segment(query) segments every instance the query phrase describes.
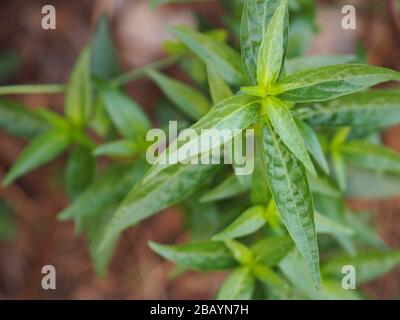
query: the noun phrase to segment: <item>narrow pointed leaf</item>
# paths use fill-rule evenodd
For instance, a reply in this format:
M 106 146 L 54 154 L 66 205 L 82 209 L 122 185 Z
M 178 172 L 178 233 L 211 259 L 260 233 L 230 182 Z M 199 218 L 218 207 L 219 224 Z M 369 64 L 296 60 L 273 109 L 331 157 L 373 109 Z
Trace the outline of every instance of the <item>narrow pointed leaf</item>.
M 316 232 L 314 220 L 314 213 L 313 202 L 311 192 L 308 184 L 306 171 L 302 165 L 286 148 L 271 127 L 267 124 L 264 128 L 264 147 L 267 157 L 267 171 L 269 179 L 270 188 L 278 210 L 282 217 L 289 232 L 301 254 L 305 258 L 309 270 L 316 286 L 318 286 L 320 281 L 319 270 L 319 257 Z
M 236 131 L 245 129 L 251 125 L 257 117 L 259 110 L 259 104 L 256 98 L 246 95 L 234 96 L 223 101 L 210 110 L 211 111 L 190 128 L 197 134 L 188 141 L 186 136 L 184 142 L 180 142 L 180 137 L 170 145 L 168 149 L 159 156 L 156 162 L 146 176 L 145 181 L 153 177 L 159 172 L 167 168 L 175 163 L 169 163 L 168 159 L 173 159 L 177 162 L 182 163 L 196 157 L 201 154 L 205 154 L 231 140 L 234 136 Z M 210 134 L 216 134 L 220 135 L 217 139 L 213 138 L 210 144 Z M 205 129 L 215 129 L 213 130 L 203 130 Z
M 208 112 L 209 108 L 209 103 L 205 97 L 202 94 L 191 87 L 183 83 L 168 77 L 162 74 L 155 71 L 151 70 L 148 74 L 157 84 L 168 98 L 173 102 L 174 102 L 179 109 L 193 120 L 198 120 Z
M 374 66 L 353 64 L 344 64 L 324 67 L 317 69 L 307 70 L 295 73 L 284 78 L 273 88 L 271 88 L 271 92 L 284 100 L 295 102 L 304 102 L 323 101 L 346 95 L 373 86 L 382 82 L 386 82 L 392 80 L 400 81 L 400 73 L 392 70 Z
M 144 135 L 151 127 L 150 121 L 139 105 L 129 97 L 120 91 L 119 89 L 108 86 L 101 87 L 106 110 L 112 121 L 122 136 L 129 138 L 136 138 Z
M 322 234 L 344 235 L 351 235 L 353 234 L 353 230 L 331 219 L 330 218 L 318 213 L 315 213 L 315 220 L 317 233 Z
M 257 66 L 260 47 L 267 28 L 280 3 L 280 0 L 245 0 L 241 21 L 240 38 L 243 67 L 252 85 L 257 85 Z
M 16 136 L 27 138 L 31 138 L 43 132 L 48 129 L 48 125 L 44 119 L 43 119 L 32 110 L 18 103 L 4 99 L 0 99 L 0 128 Z
M 372 251 L 360 253 L 357 257 L 345 257 L 347 256 L 333 258 L 322 265 L 321 270 L 322 274 L 328 276 L 341 279 L 343 276 L 342 270 L 343 266 L 350 265 L 354 266 L 356 270 L 357 284 L 360 285 L 364 283 L 375 279 L 394 269 L 394 268 L 400 264 L 400 251 L 396 251 Z
M 259 241 L 252 245 L 251 249 L 254 255 L 256 261 L 265 265 L 269 267 L 273 267 L 279 263 L 293 248 L 294 244 L 292 239 L 288 236 L 283 236 L 281 237 L 270 237 Z
M 108 227 L 106 235 L 104 239 L 105 244 L 117 234 L 121 232 L 125 229 L 136 224 L 142 220 L 164 209 L 181 201 L 199 189 L 202 185 L 213 173 L 219 167 L 215 165 L 182 165 L 178 164 L 170 167 L 146 182 L 138 185 L 132 189 L 120 205 L 118 209 L 115 213 Z
M 266 224 L 265 209 L 261 206 L 255 206 L 245 211 L 226 228 L 222 231 L 214 236 L 213 236 L 212 240 L 222 240 L 233 239 L 241 237 L 252 233 L 258 230 Z
M 321 168 L 327 174 L 329 174 L 329 167 L 317 135 L 314 130 L 310 127 L 304 122 L 299 119 L 295 118 L 296 124 L 304 140 L 305 146 L 310 153 Z
M 386 127 L 400 122 L 400 106 L 398 102 L 400 99 L 400 90 L 368 90 L 368 91 L 356 93 L 335 99 L 329 102 L 318 104 L 302 113 L 300 117 L 306 120 L 313 125 L 320 126 L 338 127 L 349 126 L 376 127 Z
M 228 98 L 233 95 L 233 94 L 230 88 L 221 75 L 213 63 L 211 61 L 207 63 L 207 72 L 208 78 L 209 88 L 213 103 L 216 104 Z
M 180 266 L 197 271 L 203 271 L 225 269 L 230 268 L 237 265 L 237 263 L 229 249 L 221 242 L 214 242 L 210 241 L 208 242 L 204 242 L 176 245 L 161 245 L 154 242 L 148 242 L 151 249 L 164 258 Z
M 106 143 L 96 148 L 92 153 L 96 156 L 101 156 L 122 157 L 129 157 L 133 156 L 138 152 L 139 148 L 138 144 L 133 141 L 129 140 L 117 140 L 117 141 Z
M 83 127 L 92 115 L 92 92 L 90 68 L 91 51 L 88 47 L 83 49 L 73 69 L 66 89 L 65 98 L 65 114 L 73 123 L 79 127 Z
M 239 264 L 244 265 L 250 265 L 253 261 L 253 255 L 250 249 L 245 245 L 239 242 L 234 240 L 229 239 L 223 242 L 225 243 L 225 244 L 231 252 L 235 259 Z
M 316 171 L 307 151 L 303 138 L 294 120 L 294 119 L 286 105 L 278 99 L 271 97 L 264 102 L 269 118 L 275 130 L 283 142 L 287 147 L 303 164 L 309 172 L 316 176 Z
M 21 153 L 11 169 L 4 178 L 3 183 L 5 187 L 21 176 L 54 159 L 66 149 L 70 143 L 70 138 L 67 132 L 48 131 L 34 139 Z
M 245 79 L 245 77 L 242 71 L 240 56 L 234 49 L 209 36 L 196 32 L 185 27 L 168 28 L 177 37 L 196 55 L 202 60 L 205 65 L 210 61 L 213 63 L 219 72 L 229 84 L 234 84 L 239 85 L 243 83 Z
M 233 271 L 225 280 L 219 290 L 217 296 L 217 300 L 247 300 L 251 299 L 254 291 L 255 285 L 255 279 L 251 272 L 249 268 L 245 267 L 241 267 Z
M 288 11 L 287 0 L 282 0 L 269 23 L 264 35 L 259 51 L 257 67 L 257 83 L 265 89 L 271 84 L 275 83 L 281 72 L 286 52 L 288 37 Z
M 393 150 L 383 146 L 372 144 L 366 142 L 360 141 L 352 141 L 344 144 L 339 147 L 344 156 L 347 161 L 354 165 L 362 168 L 379 172 L 396 173 L 400 173 L 400 154 Z
M 210 202 L 222 200 L 236 196 L 248 190 L 248 187 L 244 186 L 240 182 L 238 178 L 234 175 L 231 175 L 225 180 L 214 188 L 207 192 L 201 197 L 200 202 Z

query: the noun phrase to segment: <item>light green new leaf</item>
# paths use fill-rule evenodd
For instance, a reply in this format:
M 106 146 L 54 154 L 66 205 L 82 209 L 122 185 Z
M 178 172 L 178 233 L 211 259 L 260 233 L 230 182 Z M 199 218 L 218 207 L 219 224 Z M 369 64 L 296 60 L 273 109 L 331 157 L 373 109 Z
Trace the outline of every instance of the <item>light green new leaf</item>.
M 235 175 L 231 175 L 220 184 L 214 188 L 204 194 L 200 199 L 201 202 L 212 202 L 222 200 L 236 196 L 243 193 L 248 190 L 248 187 L 243 185 Z
M 233 49 L 227 45 L 209 36 L 196 32 L 185 27 L 168 28 L 177 37 L 196 55 L 202 60 L 205 65 L 210 61 L 214 64 L 221 76 L 230 84 L 240 85 L 245 81 L 245 77 L 242 71 L 242 66 L 239 54 Z
M 102 92 L 106 110 L 121 135 L 127 138 L 137 138 L 143 136 L 151 127 L 150 121 L 139 105 L 129 97 L 120 91 L 119 89 L 108 86 L 102 86 Z
M 183 163 L 204 154 L 209 155 L 211 150 L 215 150 L 229 141 L 237 134 L 251 125 L 256 118 L 259 112 L 259 101 L 253 97 L 246 95 L 239 95 L 226 99 L 212 109 L 202 118 L 188 130 L 182 131 L 177 140 L 171 143 L 167 150 L 162 153 L 157 159 L 156 162 L 146 175 L 145 181 L 153 177 L 159 172 L 174 164 L 168 159 L 174 159 L 174 162 Z M 192 133 L 196 133 L 193 137 Z
M 103 242 L 106 244 L 108 241 L 128 227 L 136 224 L 142 220 L 164 209 L 181 201 L 200 188 L 219 166 L 213 165 L 184 165 L 178 164 L 168 168 L 151 179 L 134 187 L 130 193 L 125 198 L 114 215 L 109 225 Z
M 368 91 L 351 94 L 322 104 L 317 104 L 311 108 L 304 110 L 306 111 L 299 116 L 313 125 L 318 126 L 340 127 L 347 126 L 380 127 L 390 126 L 400 122 L 400 94 L 400 90 L 368 90 Z
M 295 73 L 284 78 L 270 89 L 270 93 L 276 95 L 281 99 L 296 102 L 304 102 L 323 101 L 328 100 L 362 90 L 382 82 L 393 80 L 400 81 L 400 73 L 389 69 L 367 65 L 355 64 L 344 64 L 324 67 L 317 69 L 307 70 Z
M 71 152 L 68 159 L 66 167 L 66 188 L 67 192 L 71 199 L 76 198 L 91 182 L 95 174 L 96 162 L 94 158 L 90 149 L 86 147 L 82 146 L 76 146 Z
M 253 274 L 271 290 L 281 298 L 286 298 L 289 291 L 290 287 L 286 280 L 285 280 L 275 272 L 273 270 L 262 264 L 257 264 L 252 267 Z
M 207 113 L 210 107 L 209 103 L 205 97 L 199 92 L 193 88 L 183 83 L 166 76 L 154 70 L 150 70 L 148 73 L 152 80 L 156 82 L 166 96 L 185 114 L 193 120 L 198 120 Z
M 43 132 L 47 130 L 49 126 L 44 119 L 43 119 L 33 111 L 22 105 L 18 103 L 4 99 L 0 99 L 0 128 L 16 136 L 27 138 L 32 138 Z
M 257 74 L 257 84 L 266 89 L 270 86 L 268 85 L 275 83 L 279 77 L 281 72 L 285 57 L 288 39 L 288 11 L 287 0 L 282 0 L 269 23 L 264 35 L 258 55 Z
M 315 215 L 315 221 L 317 233 L 322 234 L 331 234 L 340 236 L 341 235 L 351 235 L 353 234 L 353 230 L 323 215 L 316 212 Z
M 283 236 L 281 237 L 271 237 L 263 239 L 259 241 L 252 245 L 251 250 L 253 253 L 255 261 L 260 263 L 269 267 L 273 267 L 279 263 L 292 249 L 294 244 L 290 236 Z
M 92 97 L 91 74 L 90 66 L 91 56 L 91 52 L 90 48 L 86 47 L 82 51 L 73 69 L 66 89 L 65 98 L 65 114 L 76 126 L 83 127 L 92 115 Z
M 154 242 L 148 242 L 151 249 L 164 258 L 180 266 L 197 271 L 202 271 L 226 269 L 236 266 L 237 263 L 229 249 L 221 242 L 217 242 L 207 241 L 209 242 L 204 242 L 176 245 L 161 245 Z
M 259 50 L 267 28 L 281 1 L 279 0 L 245 0 L 241 21 L 240 36 L 241 49 L 242 57 L 243 67 L 250 81 L 250 84 L 255 85 L 257 84 L 257 66 L 259 54 Z
M 340 146 L 340 149 L 345 159 L 354 165 L 365 169 L 372 170 L 377 172 L 396 173 L 400 174 L 400 154 L 393 150 L 386 147 L 361 141 L 350 141 Z
M 108 79 L 111 77 L 117 76 L 121 70 L 116 51 L 113 44 L 109 24 L 108 19 L 106 15 L 102 15 L 99 19 L 97 23 L 95 34 L 92 44 L 92 53 L 91 70 L 92 74 L 102 79 Z
M 313 55 L 309 56 L 302 56 L 285 60 L 285 70 L 287 75 L 298 72 L 310 69 L 315 69 L 327 66 L 330 66 L 339 64 L 343 64 L 356 61 L 357 57 L 354 55 Z
M 354 266 L 356 270 L 356 276 L 358 285 L 368 282 L 377 278 L 392 270 L 400 264 L 400 251 L 372 251 L 359 253 L 357 257 L 347 257 L 345 256 L 333 258 L 322 265 L 321 270 L 322 274 L 336 278 L 342 279 L 343 275 L 342 270 L 343 266 L 350 265 Z
M 65 209 L 58 215 L 59 220 L 64 220 L 81 217 L 90 217 L 97 214 L 113 206 L 117 206 L 129 192 L 136 183 L 138 183 L 143 176 L 148 166 L 147 162 L 141 159 L 133 164 L 113 165 L 108 168 L 97 178 L 93 182 L 86 190 Z
M 314 130 L 310 127 L 304 122 L 297 118 L 295 118 L 296 125 L 300 132 L 304 140 L 305 146 L 310 153 L 321 168 L 327 174 L 329 174 L 329 167 L 317 135 Z
M 253 261 L 253 254 L 251 250 L 248 247 L 241 243 L 237 241 L 233 240 L 227 240 L 223 242 L 225 243 L 225 244 L 231 252 L 234 257 L 236 261 L 242 265 L 250 265 Z
M 266 219 L 264 207 L 260 206 L 255 206 L 245 211 L 226 228 L 222 231 L 214 236 L 213 236 L 212 240 L 224 240 L 238 238 L 252 233 L 258 230 L 267 223 Z
M 313 202 L 310 188 L 308 184 L 306 171 L 302 165 L 286 148 L 268 123 L 264 128 L 264 149 L 267 156 L 267 171 L 269 180 L 270 188 L 278 210 L 282 217 L 288 230 L 298 249 L 305 259 L 309 270 L 316 286 L 318 286 L 320 281 L 319 266 L 319 257 L 316 232 L 314 220 L 314 213 Z
M 214 104 L 217 104 L 227 98 L 233 95 L 233 94 L 230 88 L 218 71 L 214 64 L 210 61 L 207 64 L 207 71 L 209 87 L 211 97 Z
M 263 107 L 265 107 L 268 116 L 275 130 L 283 142 L 287 147 L 303 164 L 307 170 L 315 176 L 317 175 L 313 164 L 308 153 L 302 136 L 294 120 L 294 119 L 285 103 L 273 97 L 270 97 L 263 102 Z
M 54 159 L 67 148 L 70 143 L 70 138 L 68 132 L 48 131 L 34 139 L 21 153 L 11 169 L 4 178 L 3 183 L 3 187 L 8 185 L 21 176 Z
M 34 110 L 35 113 L 45 121 L 47 122 L 47 124 L 57 131 L 67 131 L 72 129 L 67 119 L 66 119 L 61 115 L 48 109 L 43 108 L 39 108 Z
M 253 204 L 258 205 L 262 205 L 267 206 L 271 198 L 271 194 L 270 194 L 267 174 L 266 167 L 267 169 L 266 161 L 267 161 L 265 153 L 263 146 L 263 134 L 262 125 L 261 121 L 254 124 L 254 130 L 255 139 L 254 146 L 254 168 L 252 176 L 251 195 L 251 200 Z
M 117 140 L 117 141 L 106 143 L 97 147 L 92 153 L 96 156 L 100 156 L 121 157 L 130 157 L 135 155 L 139 150 L 138 144 L 136 142 L 129 140 Z
M 223 283 L 220 288 L 216 298 L 218 300 L 248 300 L 252 297 L 255 287 L 255 279 L 251 272 L 251 269 L 247 267 L 242 267 L 235 270 L 230 274 L 228 276 Z

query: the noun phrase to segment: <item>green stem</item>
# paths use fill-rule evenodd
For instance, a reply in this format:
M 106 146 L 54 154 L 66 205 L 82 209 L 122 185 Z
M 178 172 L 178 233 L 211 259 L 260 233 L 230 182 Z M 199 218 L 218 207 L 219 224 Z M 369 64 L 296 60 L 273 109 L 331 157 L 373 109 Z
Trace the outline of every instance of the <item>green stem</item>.
M 120 86 L 131 81 L 133 81 L 145 76 L 148 71 L 148 70 L 153 69 L 158 69 L 157 70 L 166 68 L 176 63 L 179 57 L 179 56 L 174 55 L 176 56 L 170 56 L 166 58 L 162 59 L 138 69 L 133 70 L 121 75 L 114 78 L 110 80 L 111 85 Z
M 17 94 L 37 94 L 58 93 L 63 93 L 65 89 L 65 85 L 61 84 L 39 84 L 35 85 L 17 85 L 1 86 L 0 89 L 0 95 Z

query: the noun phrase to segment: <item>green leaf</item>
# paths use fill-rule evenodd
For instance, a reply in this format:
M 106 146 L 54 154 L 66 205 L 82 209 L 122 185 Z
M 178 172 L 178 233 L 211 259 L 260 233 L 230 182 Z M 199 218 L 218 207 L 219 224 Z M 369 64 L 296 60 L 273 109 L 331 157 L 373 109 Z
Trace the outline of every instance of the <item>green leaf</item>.
M 245 71 L 250 81 L 250 84 L 255 85 L 257 84 L 257 66 L 259 54 L 259 50 L 267 28 L 280 3 L 280 0 L 245 0 L 241 21 L 240 38 L 243 66 Z
M 110 238 L 127 228 L 136 224 L 140 221 L 166 208 L 179 202 L 187 197 L 200 188 L 203 183 L 211 176 L 214 170 L 218 169 L 218 166 L 212 165 L 182 165 L 178 164 L 170 167 L 154 177 L 154 178 L 133 188 L 120 205 L 109 224 L 104 243 L 108 242 Z
M 368 91 L 351 94 L 322 104 L 318 104 L 302 113 L 301 117 L 314 125 L 334 127 L 351 126 L 376 127 L 386 127 L 400 122 L 400 106 L 398 102 L 400 99 L 400 90 L 368 90 Z
M 258 55 L 257 72 L 257 83 L 261 86 L 266 89 L 272 84 L 276 82 L 280 75 L 285 57 L 288 39 L 288 11 L 287 0 L 282 0 L 269 23 L 264 35 Z
M 298 72 L 310 69 L 315 69 L 323 67 L 352 62 L 356 60 L 356 55 L 312 55 L 310 56 L 302 56 L 290 59 L 286 59 L 285 64 L 285 70 L 287 75 Z
M 242 185 L 236 175 L 231 175 L 220 184 L 215 187 L 204 194 L 200 199 L 201 202 L 211 202 L 218 201 L 233 197 L 243 193 L 248 190 L 247 186 Z
M 232 272 L 225 280 L 219 290 L 217 296 L 217 300 L 247 300 L 251 299 L 254 291 L 255 285 L 255 279 L 251 272 L 250 268 L 246 267 L 241 267 Z
M 231 252 L 235 259 L 237 261 L 242 265 L 250 265 L 253 261 L 253 255 L 251 251 L 248 247 L 241 243 L 237 241 L 233 240 L 227 240 L 226 239 L 225 244 Z
M 182 163 L 203 154 L 209 154 L 211 150 L 216 149 L 232 139 L 237 131 L 245 129 L 251 125 L 259 114 L 259 103 L 255 98 L 247 95 L 239 95 L 226 99 L 212 109 L 202 118 L 190 128 L 197 135 L 188 140 L 184 130 L 178 137 L 178 139 L 171 143 L 167 150 L 160 155 L 153 166 L 146 175 L 145 181 L 150 179 L 163 170 L 174 164 L 163 160 L 175 159 L 177 163 Z M 212 143 L 210 143 L 210 136 L 216 133 L 220 134 L 219 139 L 212 139 Z M 181 142 L 183 135 L 185 142 Z M 217 129 L 215 130 L 204 130 L 206 129 Z
M 90 186 L 64 210 L 58 215 L 59 220 L 64 220 L 81 217 L 90 217 L 102 212 L 108 208 L 119 204 L 132 188 L 143 176 L 148 165 L 144 160 L 139 160 L 133 164 L 113 165 L 106 169 L 100 176 L 96 178 Z
M 221 76 L 230 84 L 240 85 L 245 81 L 245 77 L 242 71 L 242 66 L 239 54 L 232 48 L 209 36 L 196 32 L 185 27 L 176 27 L 168 29 L 177 37 L 196 55 L 202 60 L 205 65 L 210 61 L 214 64 Z
M 284 78 L 270 89 L 270 94 L 273 94 L 284 100 L 295 102 L 304 102 L 323 101 L 328 100 L 362 90 L 382 82 L 393 80 L 400 81 L 400 73 L 389 69 L 365 65 L 351 64 L 344 64 L 324 67 L 317 69 L 307 70 L 295 73 Z
M 207 71 L 209 86 L 209 88 L 213 103 L 216 104 L 232 96 L 233 94 L 231 90 L 227 84 L 224 80 L 219 72 L 215 66 L 210 60 L 207 64 Z
M 118 59 L 116 51 L 113 44 L 108 20 L 107 15 L 103 14 L 99 19 L 97 23 L 96 28 L 95 35 L 92 44 L 92 53 L 91 70 L 92 74 L 102 79 L 108 79 L 111 77 L 117 76 L 121 71 L 120 65 Z
M 102 89 L 106 110 L 121 135 L 127 138 L 135 138 L 142 137 L 151 127 L 150 121 L 137 103 L 118 89 L 108 86 L 104 86 Z
M 212 240 L 224 240 L 238 238 L 246 235 L 251 234 L 259 229 L 266 224 L 265 209 L 261 206 L 255 206 L 245 211 L 226 228 L 222 231 L 214 236 L 213 236 Z
M 161 245 L 150 241 L 149 245 L 151 249 L 164 258 L 181 266 L 190 269 L 198 271 L 204 271 L 226 269 L 236 266 L 237 263 L 232 254 L 225 245 L 223 242 L 211 242 L 213 241 L 205 242 L 177 245 Z
M 183 83 L 166 76 L 151 69 L 148 73 L 152 80 L 156 82 L 166 96 L 185 114 L 193 120 L 198 120 L 208 112 L 209 108 L 209 103 L 205 97 L 202 94 L 191 87 Z
M 314 130 L 310 127 L 304 122 L 297 118 L 295 118 L 296 125 L 304 140 L 305 146 L 310 153 L 321 168 L 327 174 L 329 174 L 329 167 L 317 135 Z
M 268 289 L 278 293 L 282 298 L 285 298 L 290 288 L 289 284 L 280 276 L 271 269 L 264 265 L 260 264 L 257 264 L 252 267 L 253 274 L 262 282 L 267 285 Z
M 69 122 L 64 117 L 57 113 L 47 109 L 43 108 L 39 108 L 34 110 L 35 114 L 36 114 L 48 124 L 49 126 L 58 131 L 67 131 L 71 130 L 71 127 Z
M 353 234 L 353 230 L 323 215 L 316 212 L 315 215 L 315 221 L 317 233 L 322 234 L 344 235 L 351 235 Z
M 400 175 L 389 174 L 385 174 L 381 172 L 375 172 L 353 167 L 349 167 L 347 170 L 348 179 L 345 194 L 349 197 L 357 198 L 380 199 L 387 199 L 400 196 Z
M 263 239 L 255 243 L 251 248 L 254 256 L 255 261 L 263 264 L 269 267 L 273 267 L 279 263 L 292 249 L 294 244 L 290 236 L 284 236 L 280 237 L 271 237 Z
M 11 169 L 4 178 L 3 183 L 3 187 L 8 185 L 21 176 L 54 159 L 67 148 L 70 143 L 70 138 L 66 132 L 48 131 L 34 139 L 21 153 Z
M 347 161 L 354 165 L 362 168 L 379 172 L 394 173 L 400 173 L 400 154 L 393 150 L 383 146 L 372 144 L 366 142 L 360 141 L 350 141 L 340 146 L 340 149 L 344 156 Z
M 307 269 L 307 266 L 300 254 L 295 251 L 293 251 L 282 260 L 279 266 L 280 269 L 285 276 L 296 289 L 306 298 L 316 300 L 341 300 L 360 299 L 360 295 L 352 290 L 346 290 L 342 288 L 338 282 L 334 282 L 323 279 L 320 288 L 316 289 Z
M 38 134 L 42 133 L 48 129 L 48 124 L 39 116 L 35 112 L 20 104 L 15 102 L 4 99 L 0 99 L 0 128 L 16 136 L 27 138 L 31 138 L 38 135 Z
M 303 164 L 309 172 L 316 176 L 316 171 L 307 151 L 303 138 L 294 120 L 294 119 L 285 103 L 273 97 L 269 97 L 264 103 L 262 107 L 266 108 L 266 112 L 275 130 L 286 146 Z
M 322 274 L 328 276 L 341 279 L 343 276 L 342 270 L 343 266 L 350 265 L 355 266 L 356 272 L 357 286 L 380 277 L 394 269 L 394 268 L 400 264 L 400 251 L 392 251 L 370 251 L 361 253 L 356 257 L 339 256 L 331 259 L 322 265 L 321 270 Z
M 325 195 L 335 197 L 340 197 L 341 193 L 335 185 L 328 178 L 324 178 L 323 176 L 318 177 L 310 176 L 309 178 L 309 182 L 312 192 L 313 193 Z
M 139 147 L 138 144 L 132 141 L 123 139 L 124 140 L 119 140 L 101 145 L 96 148 L 92 153 L 96 156 L 100 156 L 121 157 L 129 157 L 133 156 L 139 151 Z
M 262 125 L 260 121 L 254 125 L 254 131 L 255 139 L 254 146 L 255 150 L 254 159 L 254 168 L 252 176 L 252 180 L 251 199 L 252 203 L 256 205 L 267 205 L 271 199 L 271 195 L 269 190 L 269 186 L 267 174 L 267 166 L 266 162 L 267 160 L 263 146 L 263 134 Z
M 87 47 L 82 50 L 82 51 L 71 73 L 69 81 L 67 85 L 65 96 L 65 114 L 76 126 L 83 127 L 92 115 L 92 93 L 90 69 L 91 49 Z
M 91 182 L 95 174 L 96 162 L 94 158 L 90 149 L 86 147 L 82 146 L 76 146 L 70 153 L 66 167 L 66 188 L 67 192 L 71 199 L 76 198 Z
M 272 129 L 268 123 L 264 128 L 264 147 L 267 157 L 267 171 L 269 180 L 270 188 L 278 210 L 282 217 L 289 232 L 297 247 L 305 259 L 315 285 L 319 286 L 319 257 L 316 232 L 314 220 L 314 213 L 313 202 L 311 192 L 308 184 L 306 171 L 302 165 L 285 147 Z

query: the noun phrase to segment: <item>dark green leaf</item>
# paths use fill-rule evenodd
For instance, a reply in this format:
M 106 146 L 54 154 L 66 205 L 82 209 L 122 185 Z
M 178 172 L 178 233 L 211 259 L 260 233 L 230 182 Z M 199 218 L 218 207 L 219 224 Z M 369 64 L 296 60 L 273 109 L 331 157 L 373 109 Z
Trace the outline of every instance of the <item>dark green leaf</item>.
M 319 257 L 316 232 L 314 220 L 314 210 L 311 192 L 308 184 L 306 171 L 302 165 L 286 148 L 268 123 L 264 128 L 264 147 L 267 157 L 267 170 L 271 191 L 277 207 L 284 221 L 287 228 L 297 247 L 307 262 L 308 267 L 314 282 L 318 287 L 319 283 Z

